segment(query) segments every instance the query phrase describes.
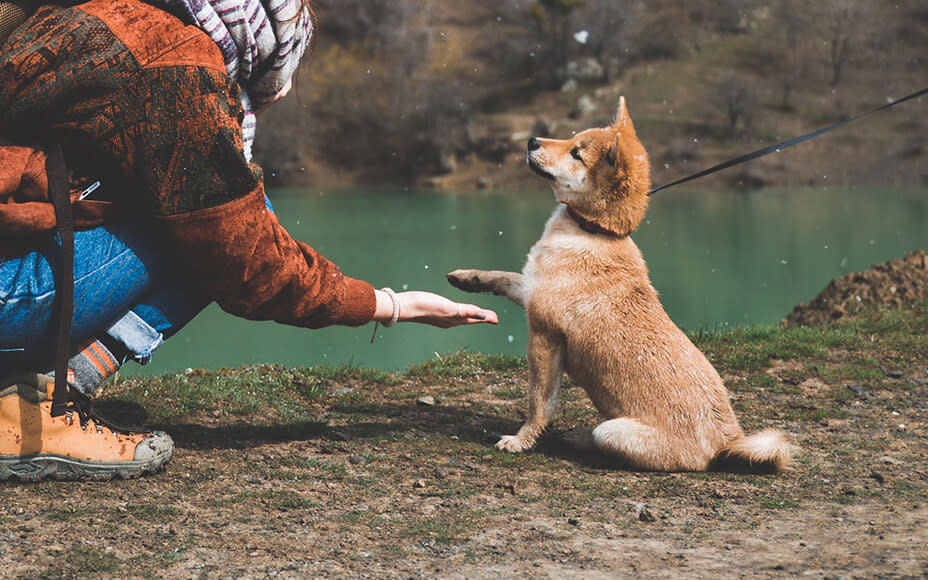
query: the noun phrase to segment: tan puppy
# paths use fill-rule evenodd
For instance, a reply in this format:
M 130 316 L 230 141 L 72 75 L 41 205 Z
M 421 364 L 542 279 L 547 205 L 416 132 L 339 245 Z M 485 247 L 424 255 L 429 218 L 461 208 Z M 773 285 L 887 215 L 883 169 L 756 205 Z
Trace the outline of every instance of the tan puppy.
M 668 471 L 697 471 L 712 468 L 780 470 L 789 462 L 790 447 L 782 433 L 771 429 L 746 437 L 736 419 L 723 382 L 711 364 L 666 314 L 652 285 L 641 252 L 629 236 L 643 219 L 649 200 L 650 172 L 648 157 L 636 134 L 622 97 L 613 126 L 586 130 L 569 140 L 531 139 L 528 145 L 529 166 L 551 182 L 559 206 L 548 221 L 541 239 L 532 247 L 522 273 L 459 269 L 447 275 L 450 283 L 466 291 L 503 294 L 528 311 L 529 412 L 527 420 L 515 435 L 503 436 L 496 447 L 513 453 L 530 449 L 553 417 L 564 370 L 587 392 L 596 408 L 608 419 L 592 431 L 592 443 L 602 451 L 615 455 L 633 469 Z

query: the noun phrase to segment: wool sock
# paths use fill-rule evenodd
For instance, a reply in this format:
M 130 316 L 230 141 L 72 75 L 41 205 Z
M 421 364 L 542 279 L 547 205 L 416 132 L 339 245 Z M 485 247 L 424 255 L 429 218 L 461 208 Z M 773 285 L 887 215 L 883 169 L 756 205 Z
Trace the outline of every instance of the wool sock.
M 82 393 L 89 396 L 93 395 L 104 381 L 118 371 L 126 357 L 124 352 L 119 352 L 120 350 L 125 351 L 125 347 L 119 348 L 120 345 L 111 340 L 107 340 L 110 344 L 105 345 L 101 339 L 91 341 L 87 346 L 68 361 L 68 383 Z

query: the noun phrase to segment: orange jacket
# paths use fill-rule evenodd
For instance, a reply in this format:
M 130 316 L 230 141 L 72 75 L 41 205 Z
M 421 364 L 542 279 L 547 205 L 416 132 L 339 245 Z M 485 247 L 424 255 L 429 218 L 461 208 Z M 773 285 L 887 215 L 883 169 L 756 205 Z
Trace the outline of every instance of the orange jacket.
M 373 319 L 375 294 L 370 284 L 343 275 L 336 265 L 305 244 L 292 239 L 265 205 L 261 168 L 246 162 L 242 153 L 239 87 L 227 77 L 219 50 L 206 34 L 169 14 L 136 0 L 94 0 L 72 7 L 47 6 L 39 9 L 29 22 L 14 33 L 0 51 L 0 134 L 13 139 L 18 135 L 50 135 L 63 144 L 69 166 L 79 174 L 97 177 L 103 184 L 95 201 L 107 201 L 150 227 L 174 262 L 181 264 L 190 283 L 198 285 L 226 311 L 239 316 L 314 328 L 332 324 L 361 325 Z M 19 219 L 34 219 L 32 228 L 47 229 L 48 212 L 41 203 L 19 208 Z M 0 220 L 0 256 L 16 245 L 13 228 Z M 11 164 L 0 165 L 0 184 L 19 177 Z M 5 201 L 39 201 L 43 194 L 38 183 L 39 193 L 10 195 Z M 24 162 L 34 172 L 35 156 Z

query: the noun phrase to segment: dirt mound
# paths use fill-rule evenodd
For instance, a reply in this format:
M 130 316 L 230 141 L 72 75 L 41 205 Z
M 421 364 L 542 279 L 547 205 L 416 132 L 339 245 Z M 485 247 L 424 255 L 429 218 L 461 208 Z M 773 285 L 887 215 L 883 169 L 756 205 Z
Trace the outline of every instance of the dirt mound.
M 864 272 L 851 273 L 832 280 L 818 296 L 808 303 L 801 303 L 784 319 L 788 326 L 814 326 L 837 320 L 866 306 L 878 305 L 890 308 L 898 308 L 928 299 L 928 253 L 922 250 L 916 250 L 903 257 L 876 264 Z

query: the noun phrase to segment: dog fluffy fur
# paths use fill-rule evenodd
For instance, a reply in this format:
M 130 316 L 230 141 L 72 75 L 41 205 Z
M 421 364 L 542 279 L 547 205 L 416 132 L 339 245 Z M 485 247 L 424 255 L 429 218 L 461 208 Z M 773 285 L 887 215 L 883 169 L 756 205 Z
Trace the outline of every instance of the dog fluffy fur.
M 706 358 L 666 314 L 651 283 L 642 253 L 629 236 L 643 220 L 649 199 L 650 169 L 647 153 L 638 139 L 622 98 L 613 126 L 586 130 L 569 140 L 531 139 L 527 156 L 529 166 L 550 182 L 559 206 L 548 221 L 541 239 L 532 247 L 522 273 L 459 269 L 447 275 L 450 282 L 462 290 L 504 295 L 527 310 L 529 329 L 528 347 L 529 385 L 527 420 L 516 434 L 503 436 L 496 448 L 515 453 L 530 449 L 554 416 L 562 376 L 565 371 L 585 390 L 605 420 L 592 431 L 592 443 L 603 452 L 616 456 L 631 469 L 666 471 L 700 471 L 710 469 L 778 471 L 789 463 L 790 446 L 781 432 L 770 429 L 746 437 L 735 416 L 722 380 Z

